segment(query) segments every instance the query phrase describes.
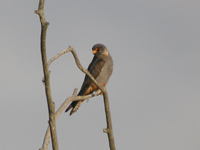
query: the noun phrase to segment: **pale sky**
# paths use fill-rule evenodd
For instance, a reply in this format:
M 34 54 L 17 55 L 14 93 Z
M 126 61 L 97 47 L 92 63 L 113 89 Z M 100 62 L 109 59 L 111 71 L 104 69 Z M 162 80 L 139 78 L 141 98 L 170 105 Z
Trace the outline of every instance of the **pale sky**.
M 109 95 L 115 141 L 117 150 L 200 150 L 200 37 L 200 0 L 154 0 L 148 1 L 140 0 L 68 0 L 50 1 L 46 0 L 45 7 L 45 17 L 50 24 L 47 31 L 47 49 L 48 59 L 70 46 L 74 47 L 82 64 L 86 69 L 93 56 L 91 48 L 94 44 L 99 43 L 106 45 L 114 60 L 114 70 L 107 87 Z M 43 75 L 40 51 L 40 24 L 38 15 L 34 14 L 34 10 L 37 10 L 39 0 L 0 1 L 1 31 L 0 37 L 1 43 L 0 67 L 1 71 L 0 78 L 0 117 L 1 121 L 0 128 L 0 150 L 25 150 L 29 149 L 36 150 L 41 147 L 48 123 L 48 112 L 44 89 L 42 82 Z M 71 116 L 67 113 L 62 113 L 57 122 L 58 141 L 60 150 L 108 150 L 109 146 L 106 134 L 102 132 L 106 126 L 103 99 L 102 95 L 89 100 L 89 102 L 85 101 L 77 113 Z M 74 88 L 80 88 L 85 76 L 76 66 L 72 56 L 69 52 L 53 63 L 51 67 L 51 84 L 52 96 L 57 108 L 73 93 Z

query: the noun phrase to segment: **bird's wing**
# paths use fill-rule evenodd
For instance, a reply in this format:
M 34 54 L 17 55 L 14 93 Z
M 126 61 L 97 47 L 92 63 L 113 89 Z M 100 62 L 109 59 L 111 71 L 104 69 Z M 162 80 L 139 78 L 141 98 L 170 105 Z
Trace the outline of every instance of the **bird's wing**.
M 94 57 L 88 68 L 88 70 L 95 79 L 98 77 L 104 66 L 106 62 L 104 59 L 98 59 L 95 57 Z M 91 79 L 86 75 L 80 91 L 78 95 L 84 95 L 87 90 L 91 85 L 93 83 Z

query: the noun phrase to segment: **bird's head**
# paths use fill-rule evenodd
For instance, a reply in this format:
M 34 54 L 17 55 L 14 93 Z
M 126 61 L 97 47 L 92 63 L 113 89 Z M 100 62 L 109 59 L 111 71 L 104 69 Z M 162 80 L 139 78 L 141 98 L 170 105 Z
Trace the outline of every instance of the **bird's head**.
M 107 50 L 106 46 L 105 46 L 102 44 L 95 44 L 92 48 L 93 54 L 97 56 L 108 56 L 109 54 L 108 50 Z

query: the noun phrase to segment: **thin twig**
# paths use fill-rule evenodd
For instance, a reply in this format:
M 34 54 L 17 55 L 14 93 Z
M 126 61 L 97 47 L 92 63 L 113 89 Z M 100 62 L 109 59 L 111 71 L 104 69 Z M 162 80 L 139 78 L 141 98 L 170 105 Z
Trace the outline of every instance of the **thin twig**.
M 63 51 L 59 53 L 51 59 L 49 60 L 48 65 L 49 65 L 55 60 L 64 54 L 68 52 L 71 52 L 73 54 L 76 64 L 80 70 L 88 76 L 97 86 L 103 93 L 105 92 L 105 88 L 99 85 L 97 81 L 95 79 L 90 73 L 87 69 L 84 69 L 80 62 L 75 50 L 74 49 L 73 47 L 69 46 L 69 48 L 64 50 Z
M 49 60 L 48 64 L 50 67 L 50 64 L 64 54 L 70 51 L 71 51 L 71 47 L 69 47 L 69 48 L 62 51 L 55 56 Z

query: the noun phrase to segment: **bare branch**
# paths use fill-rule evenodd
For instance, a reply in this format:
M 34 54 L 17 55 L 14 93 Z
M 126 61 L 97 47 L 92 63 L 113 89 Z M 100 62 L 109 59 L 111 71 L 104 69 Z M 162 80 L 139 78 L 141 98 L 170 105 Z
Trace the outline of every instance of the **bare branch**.
M 87 69 L 84 69 L 80 62 L 75 50 L 74 49 L 73 47 L 69 46 L 69 48 L 64 50 L 63 51 L 59 53 L 51 59 L 49 60 L 48 65 L 52 64 L 51 63 L 62 55 L 68 52 L 71 52 L 73 54 L 76 64 L 80 70 L 88 76 L 89 76 L 89 77 L 97 86 L 104 94 L 105 88 L 99 85 L 98 83 L 90 73 Z
M 75 50 L 71 47 L 69 47 L 69 48 L 61 52 L 51 59 L 48 63 L 50 65 L 54 60 L 58 58 L 62 55 L 68 52 L 71 52 L 73 55 L 76 63 L 79 69 L 89 77 L 99 88 L 103 93 L 104 99 L 105 112 L 106 116 L 107 124 L 107 128 L 103 130 L 107 132 L 103 132 L 108 134 L 109 143 L 110 147 L 111 150 L 115 150 L 116 149 L 115 147 L 113 131 L 112 126 L 111 115 L 109 106 L 109 102 L 108 95 L 107 91 L 105 87 L 101 87 L 98 83 L 90 73 L 89 71 L 83 68 L 79 60 Z
M 44 76 L 44 80 L 46 96 L 48 106 L 49 116 L 49 122 L 51 134 L 52 144 L 53 150 L 57 150 L 59 149 L 58 146 L 57 136 L 55 118 L 55 105 L 53 101 L 51 96 L 50 83 L 49 73 L 47 61 L 46 48 L 46 38 L 47 28 L 49 24 L 50 23 L 46 22 L 44 15 L 44 0 L 40 0 L 38 8 L 38 10 L 34 12 L 39 15 L 41 24 L 41 51 L 42 61 Z
M 79 69 L 87 75 L 98 87 L 103 93 L 104 99 L 105 110 L 107 123 L 107 129 L 108 133 L 107 131 L 109 142 L 110 148 L 111 150 L 115 150 L 116 148 L 115 149 L 114 137 L 112 127 L 111 115 L 109 105 L 109 103 L 107 91 L 105 87 L 101 87 L 90 73 L 88 70 L 84 69 L 80 63 L 80 62 L 75 51 L 74 50 L 74 49 L 71 51 L 75 59 L 77 65 Z
M 67 98 L 59 108 L 56 112 L 55 115 L 55 120 L 57 120 L 58 119 L 60 115 L 70 102 L 75 101 L 79 101 L 85 99 L 91 98 L 95 96 L 98 96 L 101 92 L 100 90 L 94 93 L 95 94 L 91 94 L 84 96 L 77 96 L 77 92 L 78 90 L 76 87 L 76 90 L 75 88 L 72 96 Z M 39 150 L 46 150 L 48 149 L 48 145 L 50 141 L 50 127 L 48 126 L 43 142 L 42 148 Z
M 116 150 L 115 145 L 113 132 L 112 125 L 111 115 L 109 106 L 109 102 L 107 90 L 105 89 L 103 96 L 104 96 L 104 101 L 105 111 L 107 123 L 107 128 L 102 131 L 105 133 L 107 133 L 109 142 L 110 150 Z
M 71 47 L 67 48 L 69 49 L 63 50 L 63 51 L 59 53 L 55 56 L 49 60 L 48 65 L 50 66 L 51 63 L 62 55 L 70 51 L 71 51 Z

